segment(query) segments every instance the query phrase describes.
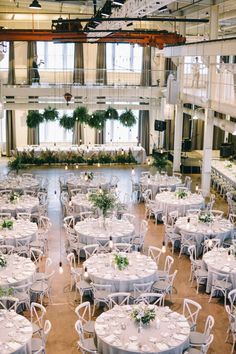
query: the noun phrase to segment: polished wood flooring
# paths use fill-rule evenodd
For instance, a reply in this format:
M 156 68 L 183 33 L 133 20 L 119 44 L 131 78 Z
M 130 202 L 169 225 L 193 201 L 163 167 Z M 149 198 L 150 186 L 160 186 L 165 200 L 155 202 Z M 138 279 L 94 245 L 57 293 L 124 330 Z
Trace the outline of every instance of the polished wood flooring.
M 74 309 L 78 303 L 74 298 L 74 292 L 70 292 L 70 283 L 69 268 L 66 262 L 66 255 L 64 247 L 64 232 L 62 228 L 62 215 L 61 206 L 59 198 L 59 191 L 58 176 L 71 172 L 75 172 L 78 170 L 68 171 L 58 168 L 34 168 L 33 173 L 41 174 L 47 176 L 50 182 L 49 189 L 49 208 L 48 212 L 53 224 L 50 234 L 49 241 L 49 251 L 48 255 L 53 259 L 53 266 L 56 270 L 56 274 L 53 281 L 52 298 L 52 304 L 45 303 L 47 308 L 47 318 L 52 322 L 52 330 L 48 338 L 47 347 L 47 354 L 71 354 L 78 353 L 76 344 L 77 340 L 77 336 L 74 328 L 74 324 L 76 320 Z M 171 303 L 168 296 L 166 303 L 174 310 L 181 313 L 184 298 L 190 298 L 200 303 L 202 307 L 198 322 L 199 324 L 198 329 L 203 330 L 204 326 L 204 322 L 208 314 L 213 315 L 215 319 L 214 336 L 214 341 L 209 351 L 210 354 L 226 354 L 231 352 L 231 343 L 225 343 L 226 332 L 228 324 L 226 315 L 222 299 L 214 298 L 210 304 L 208 303 L 209 295 L 204 292 L 203 288 L 197 296 L 195 287 L 191 287 L 189 282 L 190 262 L 188 257 L 184 255 L 178 259 L 178 251 L 174 255 L 175 260 L 173 270 L 178 269 L 178 271 Z M 113 174 L 118 176 L 120 180 L 119 187 L 123 194 L 131 191 L 131 169 L 127 166 L 116 166 L 107 168 L 101 168 L 98 170 L 109 175 Z M 150 245 L 154 245 L 161 246 L 163 238 L 163 225 L 155 225 L 152 219 L 150 220 L 148 233 L 144 243 L 146 248 Z M 144 205 L 143 203 L 130 205 L 130 211 L 136 215 L 136 228 L 138 229 L 140 221 L 144 215 Z M 227 207 L 222 198 L 217 198 L 217 208 L 226 211 Z M 64 271 L 61 276 L 58 272 L 58 266 L 60 258 L 60 249 Z M 200 182 L 200 175 L 192 175 L 193 181 L 193 185 Z M 136 174 L 138 174 L 147 167 L 135 167 Z M 163 263 L 164 255 L 161 260 L 161 266 Z M 166 254 L 171 254 L 169 248 Z M 90 168 L 82 168 L 88 170 Z

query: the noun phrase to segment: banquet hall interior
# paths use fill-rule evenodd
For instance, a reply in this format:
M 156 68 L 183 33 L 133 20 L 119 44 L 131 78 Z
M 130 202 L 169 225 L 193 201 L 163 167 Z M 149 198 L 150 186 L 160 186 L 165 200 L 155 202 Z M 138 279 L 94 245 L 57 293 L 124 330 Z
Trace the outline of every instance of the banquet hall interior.
M 0 354 L 132 354 L 136 353 L 189 354 L 235 354 L 236 330 L 236 91 L 236 0 L 0 0 Z

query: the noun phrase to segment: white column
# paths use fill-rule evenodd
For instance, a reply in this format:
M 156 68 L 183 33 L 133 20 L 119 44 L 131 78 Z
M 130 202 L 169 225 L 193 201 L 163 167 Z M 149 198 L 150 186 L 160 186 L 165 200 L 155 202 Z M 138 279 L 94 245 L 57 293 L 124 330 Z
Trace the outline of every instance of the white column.
M 175 122 L 174 141 L 174 152 L 173 167 L 173 171 L 178 172 L 180 171 L 181 159 L 182 139 L 183 118 L 183 112 L 182 103 L 180 103 L 175 106 L 176 110 L 175 111 Z
M 224 136 L 224 143 L 227 143 L 228 141 L 229 132 L 227 131 L 225 131 Z M 229 121 L 230 121 L 230 115 L 228 114 L 226 114 L 226 120 Z
M 213 139 L 214 117 L 214 111 L 206 109 L 205 112 L 204 134 L 203 151 L 203 157 L 202 174 L 202 178 L 201 187 L 204 191 L 206 196 L 210 191 L 211 175 L 211 170 L 212 148 Z

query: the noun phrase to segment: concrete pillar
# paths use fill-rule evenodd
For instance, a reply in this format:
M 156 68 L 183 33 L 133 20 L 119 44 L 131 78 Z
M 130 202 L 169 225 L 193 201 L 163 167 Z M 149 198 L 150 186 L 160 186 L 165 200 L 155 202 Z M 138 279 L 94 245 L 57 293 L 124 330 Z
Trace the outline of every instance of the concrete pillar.
M 228 142 L 229 132 L 227 131 L 225 131 L 224 136 L 224 143 L 227 143 Z M 230 121 L 230 115 L 228 114 L 226 114 L 226 120 Z
M 203 151 L 203 157 L 202 174 L 202 178 L 201 187 L 206 195 L 210 192 L 211 176 L 211 170 L 212 148 L 213 139 L 214 117 L 214 111 L 206 109 L 205 112 L 204 132 Z
M 173 171 L 178 172 L 180 171 L 181 161 L 182 138 L 183 120 L 183 110 L 182 103 L 178 103 L 176 106 L 175 115 L 175 122 L 174 141 L 174 152 L 173 167 Z

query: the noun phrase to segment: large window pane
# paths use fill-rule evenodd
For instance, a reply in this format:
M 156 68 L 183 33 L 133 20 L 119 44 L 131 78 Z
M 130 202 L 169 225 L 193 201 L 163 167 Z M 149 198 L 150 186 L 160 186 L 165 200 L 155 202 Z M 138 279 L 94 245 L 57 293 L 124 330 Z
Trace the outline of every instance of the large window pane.
M 50 121 L 48 122 L 44 122 L 40 124 L 39 129 L 39 137 L 40 143 L 72 143 L 72 137 L 73 133 L 72 130 L 67 130 L 63 128 L 59 125 L 59 121 L 55 121 L 51 122 Z M 59 114 L 60 118 L 63 114 L 68 114 L 68 115 L 72 114 L 72 111 L 65 111 L 59 110 Z M 40 112 L 43 113 L 43 111 Z
M 107 44 L 106 47 L 107 70 L 110 71 L 130 71 L 139 72 L 141 71 L 142 63 L 142 47 L 138 46 L 139 45 L 121 44 Z
M 74 45 L 75 44 L 71 43 L 66 44 L 62 43 L 57 44 L 49 42 L 37 42 L 37 48 L 38 60 L 43 60 L 44 62 L 44 68 L 55 70 L 56 69 L 73 69 L 74 65 Z
M 123 126 L 119 121 L 115 120 L 107 120 L 106 125 L 106 138 L 105 136 L 106 143 L 115 142 L 123 143 L 129 142 L 133 142 L 131 143 L 137 142 L 138 130 L 138 110 L 134 110 L 133 112 L 137 119 L 135 125 L 130 128 L 126 127 Z M 123 111 L 118 111 L 119 115 Z

